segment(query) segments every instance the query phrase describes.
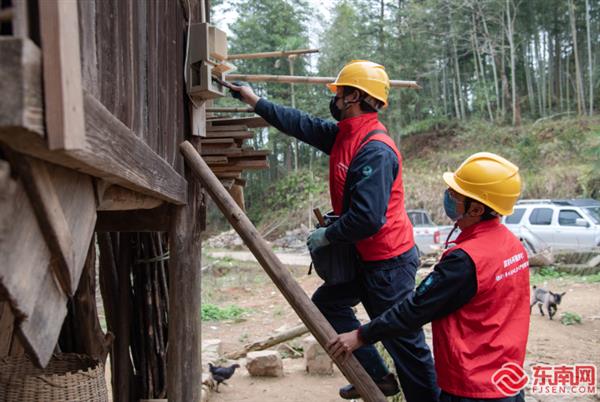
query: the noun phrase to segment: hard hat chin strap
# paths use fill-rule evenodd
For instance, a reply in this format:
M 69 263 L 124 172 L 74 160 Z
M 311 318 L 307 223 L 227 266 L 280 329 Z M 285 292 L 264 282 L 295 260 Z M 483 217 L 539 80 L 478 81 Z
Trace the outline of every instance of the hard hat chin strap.
M 366 95 L 360 100 L 365 103 L 369 106 L 375 111 L 377 112 L 382 108 L 383 104 L 378 100 L 369 95 Z

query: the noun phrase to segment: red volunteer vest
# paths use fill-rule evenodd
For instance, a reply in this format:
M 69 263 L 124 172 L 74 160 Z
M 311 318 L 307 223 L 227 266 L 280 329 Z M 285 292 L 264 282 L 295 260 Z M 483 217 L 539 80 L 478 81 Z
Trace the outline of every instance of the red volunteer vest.
M 505 397 L 491 381 L 493 374 L 507 362 L 513 362 L 522 367 L 525 357 L 530 318 L 529 309 L 529 264 L 527 254 L 520 241 L 497 219 L 483 221 L 464 230 L 456 240 L 456 246 L 446 251 L 444 255 L 459 248 L 467 253 L 475 264 L 477 279 L 477 293 L 468 303 L 456 311 L 432 323 L 435 364 L 439 386 L 445 391 L 456 396 L 472 398 L 500 398 Z
M 330 194 L 334 213 L 340 216 L 342 211 L 344 187 L 348 170 L 352 160 L 362 146 L 373 140 L 381 141 L 390 147 L 397 155 L 399 164 L 398 174 L 393 184 L 386 214 L 386 222 L 375 235 L 357 242 L 356 246 L 363 261 L 375 261 L 388 259 L 399 255 L 414 247 L 413 230 L 404 207 L 404 195 L 402 177 L 402 162 L 401 155 L 393 141 L 387 134 L 374 134 L 361 145 L 361 140 L 372 130 L 386 128 L 377 120 L 377 113 L 369 113 L 351 118 L 345 119 L 338 123 L 339 130 L 330 155 L 330 170 L 329 174 Z

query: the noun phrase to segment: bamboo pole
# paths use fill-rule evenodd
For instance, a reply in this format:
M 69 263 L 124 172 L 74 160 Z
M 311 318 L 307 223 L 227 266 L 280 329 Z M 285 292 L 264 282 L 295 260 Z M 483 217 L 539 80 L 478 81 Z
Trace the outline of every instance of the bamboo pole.
M 198 153 L 190 142 L 186 141 L 180 145 L 180 149 L 188 166 L 205 188 L 221 211 L 241 237 L 274 283 L 307 327 L 323 347 L 335 336 L 336 332 L 310 299 L 291 274 L 281 262 L 244 213 L 237 205 L 233 199 Z M 386 402 L 386 398 L 353 355 L 345 361 L 334 360 L 345 376 L 356 388 L 366 402 Z
M 324 77 L 302 76 L 270 75 L 260 75 L 238 74 L 228 74 L 226 77 L 228 81 L 237 81 L 235 80 L 250 82 L 268 82 L 291 83 L 314 84 L 327 84 L 335 81 L 335 77 Z M 421 88 L 416 81 L 390 80 L 390 86 L 396 88 L 404 88 L 421 89 Z
M 279 51 L 252 53 L 238 54 L 228 55 L 227 60 L 245 59 L 271 58 L 282 57 L 287 57 L 297 55 L 305 54 L 318 53 L 320 49 L 299 49 L 297 50 Z
M 253 113 L 254 109 L 250 107 L 245 107 L 247 108 L 241 107 L 207 107 L 206 110 L 207 113 Z

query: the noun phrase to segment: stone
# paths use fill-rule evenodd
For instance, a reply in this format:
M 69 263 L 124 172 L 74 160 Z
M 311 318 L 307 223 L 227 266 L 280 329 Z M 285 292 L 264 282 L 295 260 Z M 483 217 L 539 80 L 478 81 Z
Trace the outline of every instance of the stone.
M 303 339 L 304 358 L 306 370 L 309 374 L 320 375 L 333 375 L 333 363 L 330 357 L 313 336 L 308 336 Z
M 206 363 L 210 362 L 214 363 L 219 359 L 222 353 L 222 341 L 219 339 L 206 339 L 202 341 L 202 361 Z
M 283 377 L 283 363 L 281 357 L 277 351 L 266 350 L 267 351 L 248 352 L 246 359 L 246 368 L 250 376 L 275 377 Z

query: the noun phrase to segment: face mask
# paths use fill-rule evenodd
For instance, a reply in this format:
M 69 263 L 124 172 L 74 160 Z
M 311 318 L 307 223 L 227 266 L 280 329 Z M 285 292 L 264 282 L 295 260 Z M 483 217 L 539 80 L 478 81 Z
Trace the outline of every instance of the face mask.
M 450 194 L 449 190 L 446 190 L 444 194 L 444 199 L 443 204 L 446 215 L 453 221 L 458 221 L 463 216 L 457 213 L 457 202 Z
M 339 98 L 338 96 L 332 96 L 329 105 L 330 112 L 332 116 L 336 121 L 340 121 L 342 118 L 342 110 L 338 107 L 336 103 Z

